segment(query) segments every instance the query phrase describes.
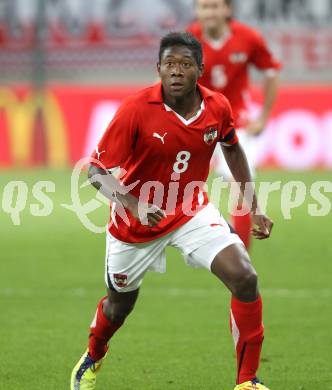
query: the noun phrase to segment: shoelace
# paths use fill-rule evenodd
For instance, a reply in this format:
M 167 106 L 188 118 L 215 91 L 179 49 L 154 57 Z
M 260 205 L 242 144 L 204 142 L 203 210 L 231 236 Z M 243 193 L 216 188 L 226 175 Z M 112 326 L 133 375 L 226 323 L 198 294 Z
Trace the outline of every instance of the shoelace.
M 264 385 L 263 381 L 262 383 L 257 377 L 255 378 L 251 381 L 253 383 L 251 384 L 257 385 L 255 384 L 260 384 Z
M 95 362 L 91 359 L 89 355 L 87 355 L 85 359 L 79 369 L 76 376 L 77 381 L 80 381 L 84 373 L 88 368 L 93 367 L 94 369 Z

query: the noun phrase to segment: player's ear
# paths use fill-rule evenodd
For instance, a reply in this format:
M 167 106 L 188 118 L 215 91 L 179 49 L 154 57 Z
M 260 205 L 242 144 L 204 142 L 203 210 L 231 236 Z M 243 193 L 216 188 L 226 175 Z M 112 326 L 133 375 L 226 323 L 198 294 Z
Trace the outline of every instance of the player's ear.
M 160 66 L 161 68 L 160 63 L 159 61 L 157 64 L 157 70 L 159 77 L 160 75 Z

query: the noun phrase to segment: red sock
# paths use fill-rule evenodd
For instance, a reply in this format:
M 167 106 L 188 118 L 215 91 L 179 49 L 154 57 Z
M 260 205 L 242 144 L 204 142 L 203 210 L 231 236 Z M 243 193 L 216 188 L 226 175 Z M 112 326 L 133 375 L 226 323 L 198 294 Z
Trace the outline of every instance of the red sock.
M 94 361 L 100 360 L 106 353 L 108 349 L 108 342 L 115 332 L 122 326 L 123 322 L 113 323 L 104 316 L 103 309 L 103 302 L 108 297 L 103 297 L 97 306 L 97 310 L 93 321 L 90 327 L 89 346 L 89 354 Z
M 234 215 L 235 213 L 232 216 L 232 221 L 233 227 L 236 232 L 239 236 L 243 242 L 246 248 L 248 249 L 250 245 L 251 231 L 251 218 L 250 213 L 247 213 L 243 215 Z
M 251 380 L 256 377 L 256 373 L 259 366 L 260 356 L 264 335 L 264 329 L 262 321 L 262 301 L 260 295 L 255 302 L 242 302 L 238 300 L 233 296 L 231 303 L 231 330 L 235 345 L 237 357 L 237 365 L 238 369 L 237 378 L 237 384 Z

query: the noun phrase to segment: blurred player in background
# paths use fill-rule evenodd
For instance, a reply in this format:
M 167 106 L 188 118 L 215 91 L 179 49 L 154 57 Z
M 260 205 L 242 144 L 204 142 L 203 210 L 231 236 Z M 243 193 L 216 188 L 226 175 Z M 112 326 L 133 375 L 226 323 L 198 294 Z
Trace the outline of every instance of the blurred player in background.
M 199 82 L 206 87 L 222 93 L 227 97 L 231 104 L 239 138 L 247 156 L 252 176 L 255 176 L 255 137 L 261 133 L 265 127 L 276 96 L 280 63 L 274 59 L 263 38 L 258 32 L 232 18 L 231 0 L 195 0 L 195 8 L 197 20 L 187 28 L 202 44 L 205 69 Z M 249 97 L 249 65 L 253 65 L 264 74 L 264 101 L 261 113 L 255 120 L 250 120 L 248 109 Z M 232 217 L 232 225 L 248 249 L 250 242 L 251 220 L 249 210 L 238 212 L 242 207 L 242 200 L 235 207 Z M 221 149 L 218 144 L 212 160 L 212 166 L 217 174 L 229 181 L 233 179 L 223 156 Z
M 90 182 L 113 202 L 107 240 L 105 278 L 109 294 L 100 300 L 90 329 L 89 346 L 73 370 L 71 380 L 71 390 L 94 390 L 96 385 L 96 374 L 108 349 L 109 340 L 122 325 L 134 307 L 143 278 L 148 270 L 165 272 L 165 249 L 168 245 L 180 249 L 188 265 L 207 269 L 222 281 L 232 293 L 231 308 L 231 329 L 236 349 L 238 370 L 235 390 L 268 390 L 256 377 L 264 333 L 262 321 L 262 303 L 257 284 L 257 276 L 243 244 L 238 235 L 232 233 L 217 209 L 209 202 L 205 188 L 211 158 L 217 143 L 221 143 L 228 164 L 235 179 L 241 183 L 241 190 L 248 182 L 252 191 L 249 200 L 246 194 L 255 227 L 254 234 L 257 239 L 269 238 L 273 222 L 260 212 L 245 155 L 235 132 L 230 105 L 224 96 L 201 86 L 196 83 L 203 71 L 201 44 L 190 33 L 172 33 L 162 38 L 159 53 L 158 72 L 162 82 L 141 91 L 124 101 L 111 122 L 96 149 L 89 171 Z M 116 167 L 121 167 L 127 172 L 120 182 L 110 173 Z M 127 220 L 120 211 L 127 210 Z

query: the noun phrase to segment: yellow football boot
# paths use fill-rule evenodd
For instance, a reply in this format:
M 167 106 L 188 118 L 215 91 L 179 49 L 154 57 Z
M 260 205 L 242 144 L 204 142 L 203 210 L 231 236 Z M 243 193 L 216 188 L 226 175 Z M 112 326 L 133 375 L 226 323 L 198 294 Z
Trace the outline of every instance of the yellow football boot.
M 100 369 L 102 362 L 104 358 L 96 362 L 92 360 L 88 353 L 88 349 L 82 356 L 74 368 L 71 375 L 71 383 L 70 390 L 95 390 L 96 386 L 96 372 Z
M 269 390 L 265 385 L 258 381 L 258 379 L 253 379 L 252 381 L 248 381 L 237 385 L 235 386 L 234 390 Z

